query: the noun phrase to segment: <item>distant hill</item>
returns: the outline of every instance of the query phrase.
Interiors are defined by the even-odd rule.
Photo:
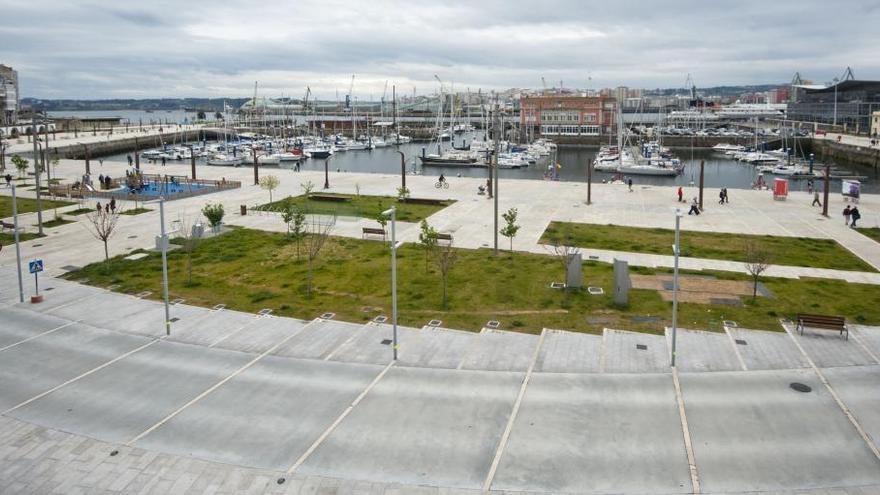
[[[114,99],[88,100],[23,98],[22,105],[44,111],[111,110],[178,110],[182,109],[212,111],[223,111],[224,102],[232,108],[237,108],[251,98],[167,98],[145,99]]]

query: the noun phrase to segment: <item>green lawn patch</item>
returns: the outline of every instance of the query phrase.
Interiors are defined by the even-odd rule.
[[[4,232],[0,234],[0,243],[4,246],[9,246],[15,242],[14,238],[14,234],[10,232]],[[41,236],[37,233],[19,233],[19,241],[21,242],[28,241],[42,237],[45,237],[45,235]]]
[[[875,227],[871,228],[862,228],[860,227],[855,230],[860,233],[880,243],[880,228]]]
[[[583,268],[585,285],[604,287],[606,294],[597,296],[548,288],[551,282],[564,280],[561,264],[555,256],[525,253],[504,254],[495,258],[488,250],[458,250],[458,261],[449,274],[449,310],[441,310],[441,279],[433,263],[426,269],[425,254],[418,246],[407,244],[398,251],[399,323],[419,327],[437,317],[446,327],[477,330],[493,319],[502,322],[502,328],[538,334],[544,327],[598,333],[605,327],[661,333],[671,322],[671,302],[664,301],[655,290],[632,290],[628,307],[618,307],[612,302],[612,266],[588,261]],[[304,255],[298,257],[296,245],[283,234],[241,228],[200,242],[193,254],[193,284],[187,284],[185,253],[177,249],[168,253],[171,298],[183,297],[187,302],[208,307],[221,303],[232,309],[249,312],[271,307],[275,314],[310,319],[330,310],[341,320],[363,323],[380,314],[390,315],[390,254],[387,244],[377,241],[330,237],[315,265],[313,296],[307,297],[305,287],[307,263]],[[734,320],[744,327],[780,331],[779,318],[802,312],[840,314],[858,323],[880,324],[880,306],[874,303],[877,287],[832,280],[795,280],[762,278],[773,298],[742,299],[743,305],[680,303],[679,324],[684,327],[721,331],[721,320]],[[90,284],[105,286],[118,283],[121,292],[152,291],[155,298],[161,297],[161,254],[150,252],[145,259],[134,261],[115,256],[108,271],[103,263],[94,263],[66,276],[71,279],[88,279]],[[745,275],[718,272],[708,274],[724,279],[747,280]],[[649,274],[662,272],[641,268],[632,272]]]
[[[135,208],[122,211],[121,214],[124,215],[136,215],[149,212],[154,210],[148,208],[138,207],[140,208]]]
[[[36,203],[36,199],[17,197],[17,205],[18,213],[27,213],[37,211]],[[12,198],[9,196],[0,196],[0,218],[12,217]],[[41,203],[43,211],[50,210],[74,204],[70,202],[41,199]]]
[[[43,226],[46,228],[56,227],[76,222],[74,221],[65,219],[60,217],[51,220],[43,222]]]
[[[396,197],[388,196],[377,196],[355,195],[328,193],[313,193],[314,195],[327,196],[343,199],[343,201],[316,200],[305,196],[288,197],[274,202],[261,205],[259,209],[267,211],[280,211],[289,204],[301,209],[309,214],[315,214],[375,218],[383,211],[393,206],[397,207],[397,220],[408,222],[419,222],[455,202],[451,200],[442,202],[438,205],[428,205],[399,202]]]
[[[771,264],[858,271],[873,272],[878,271],[832,239],[825,239],[687,231],[681,231],[681,248],[683,256],[699,258],[746,262],[744,246],[748,242],[753,242],[772,254]],[[563,244],[586,248],[668,255],[672,255],[672,246],[674,242],[674,231],[670,229],[629,227],[612,225],[585,224],[562,222],[552,222],[544,232],[540,242],[550,244],[556,239],[560,239]]]
[[[75,216],[85,214],[96,210],[92,208],[80,208],[70,211],[64,213],[67,215],[73,215]]]

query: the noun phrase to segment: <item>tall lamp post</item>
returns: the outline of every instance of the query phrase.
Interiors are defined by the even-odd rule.
[[[398,150],[399,151],[395,151],[400,155],[401,163],[400,161],[401,171],[401,187],[405,189],[406,187],[406,182],[405,177],[406,173],[405,166],[405,156],[403,152]]]
[[[398,358],[398,346],[397,323],[398,318],[397,301],[397,290],[396,257],[397,249],[403,244],[396,241],[396,206],[382,212],[382,215],[390,218],[391,222],[391,257],[392,305],[392,341],[393,359],[395,362]]]
[[[170,320],[169,297],[168,279],[167,256],[167,251],[169,240],[169,235],[177,230],[166,231],[165,227],[164,204],[164,196],[160,196],[157,200],[151,201],[150,203],[158,202],[160,210],[160,235],[157,239],[157,244],[160,249],[162,257],[162,277],[163,295],[165,315],[165,323],[166,335],[170,335],[171,319]]]
[[[20,243],[18,223],[17,208],[16,185],[14,181],[11,183],[12,195],[13,224],[17,269],[17,274],[19,289],[20,302],[24,303],[23,288],[23,284],[21,266]]]
[[[833,80],[834,84],[834,105],[833,120],[833,124],[836,128],[837,122],[837,96],[838,88],[837,88],[839,80],[836,76]]]
[[[328,189],[330,188],[329,181],[329,163],[332,158],[334,155],[330,154],[325,160],[325,182],[323,187],[324,189]]]
[[[672,329],[671,358],[671,366],[675,368],[676,358],[677,317],[677,296],[679,284],[678,281],[680,248],[680,221],[683,215],[682,210],[676,207],[675,214],[675,242],[673,246],[674,258],[673,296]]]

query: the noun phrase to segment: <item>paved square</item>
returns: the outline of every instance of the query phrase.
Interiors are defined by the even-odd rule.
[[[0,342],[0,349],[15,344],[24,340],[69,323],[70,321],[49,315],[44,315],[13,307],[0,307]]]
[[[692,488],[683,437],[671,375],[667,374],[636,375],[632,374],[553,374],[535,373],[531,378],[492,488],[499,490],[522,491],[534,490],[569,493],[690,493]]]
[[[258,320],[255,314],[229,310],[216,311],[201,307],[199,312],[190,315],[182,309],[187,306],[183,305],[179,308],[174,305],[171,312],[172,317],[181,317],[180,321],[172,324],[170,340],[206,346],[216,345],[248,327],[256,324]]]
[[[660,373],[670,372],[670,359],[665,336],[610,329],[605,328],[604,333],[604,371],[610,373]]]
[[[603,351],[602,337],[596,335],[545,329],[543,341],[535,366],[535,371],[548,372],[598,372]]]
[[[680,381],[702,489],[706,493],[720,492],[763,491],[821,487],[856,486],[880,483],[880,464],[814,373],[807,370],[700,373],[680,374]],[[808,393],[797,392],[788,386],[793,382],[804,383],[813,389]]]
[[[822,370],[823,375],[827,378],[838,395],[854,415],[861,426],[872,438],[876,446],[880,447],[880,366],[867,366],[865,367],[851,367],[831,368]]]
[[[791,369],[808,368],[809,364],[806,358],[786,332],[777,332],[728,328],[729,333],[748,370]],[[745,343],[737,343],[736,339]]]
[[[308,324],[295,336],[273,352],[273,354],[290,357],[317,359],[325,359],[346,342],[362,330],[363,325],[327,320],[314,320]]]
[[[323,443],[297,472],[301,474],[316,475],[353,479],[479,489],[488,471],[518,392],[523,373],[487,372],[393,367],[354,410]]]
[[[458,367],[465,355],[479,336],[479,333],[431,327],[423,327],[419,332],[418,338],[410,340],[400,351],[398,366],[407,366],[433,368],[454,369]]]
[[[539,337],[534,335],[492,330],[485,330],[479,336],[465,355],[460,366],[461,369],[504,371],[526,371],[532,361]]]
[[[788,329],[816,366],[823,368],[845,366],[879,364],[854,338],[846,340],[835,331],[810,329],[806,329],[802,335],[795,329],[795,324],[785,324]]]
[[[306,322],[290,318],[263,317],[252,322],[215,344],[214,347],[253,353],[261,353],[266,351],[289,336],[297,334],[305,326]]]
[[[353,338],[347,341],[334,351],[329,360],[357,363],[386,364],[393,360],[393,351],[392,347],[393,327],[389,324],[382,324],[368,323],[361,328]],[[406,347],[409,343],[418,338],[418,330],[408,328],[398,327],[398,342],[401,349]]]
[[[383,369],[379,366],[333,363],[267,356],[137,442],[139,447],[233,464],[286,471]]]
[[[13,412],[13,416],[23,420],[111,442],[127,442],[250,360],[253,356],[242,353],[160,341]]]
[[[690,330],[679,328],[677,332],[676,343],[676,368],[682,372],[715,371],[725,371],[744,370],[736,355],[729,337],[724,333]],[[672,329],[667,327],[666,332],[669,348],[672,349]]]

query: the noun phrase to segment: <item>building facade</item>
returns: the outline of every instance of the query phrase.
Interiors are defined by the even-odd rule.
[[[847,132],[867,134],[871,128],[871,117],[873,112],[880,110],[880,81],[864,81],[848,79],[827,87],[818,88],[810,86],[800,86],[795,93],[796,101],[788,105],[788,118],[793,120],[826,124],[836,124],[845,128]]]
[[[16,122],[18,113],[20,108],[20,98],[17,72],[8,66],[0,64],[0,124],[7,125],[11,125]]]
[[[880,110],[872,112],[871,136],[876,137],[880,136]]]
[[[523,96],[520,101],[520,125],[529,135],[538,136],[593,136],[611,133],[615,124],[615,98],[603,96]]]

